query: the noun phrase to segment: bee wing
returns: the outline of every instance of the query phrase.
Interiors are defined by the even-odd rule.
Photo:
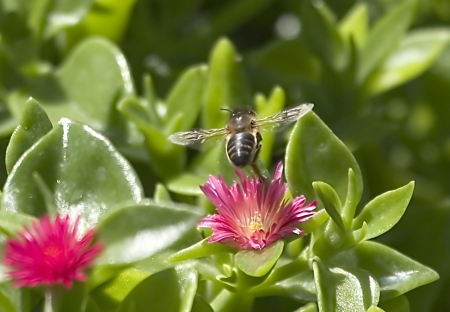
[[[168,140],[175,144],[186,146],[187,145],[192,145],[198,143],[202,143],[206,140],[214,137],[221,136],[225,135],[227,133],[225,128],[221,128],[219,129],[215,129],[205,130],[201,129],[184,132],[178,132],[173,134],[168,137]]]
[[[257,126],[263,128],[279,128],[276,130],[280,130],[289,124],[297,120],[303,116],[310,111],[311,111],[315,104],[310,103],[306,103],[282,111],[274,115],[270,116],[257,120]]]

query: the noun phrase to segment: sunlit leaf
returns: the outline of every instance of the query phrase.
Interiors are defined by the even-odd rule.
[[[21,155],[37,141],[52,129],[52,125],[46,113],[42,108],[34,99],[30,98],[27,102],[20,125],[17,127],[12,136],[6,152],[6,167],[9,173],[12,169],[12,168]]]
[[[384,58],[398,46],[402,37],[410,25],[412,20],[415,7],[415,1],[403,1],[391,10],[378,21],[368,34],[367,39],[361,47],[360,56],[360,61],[357,76],[357,82],[362,83],[374,68],[376,68]]]
[[[224,127],[228,116],[219,110],[222,108],[230,108],[232,109],[249,105],[251,102],[249,91],[247,89],[247,85],[244,81],[243,73],[241,72],[240,59],[231,42],[226,39],[220,39],[214,47],[209,60],[209,67],[204,97],[204,102],[202,118],[203,127],[208,128],[217,128]]]
[[[282,240],[280,240],[275,243],[267,247],[262,250],[242,250],[238,252],[235,256],[235,263],[238,268],[248,275],[255,277],[259,277],[263,276],[268,273],[278,260],[283,250],[284,244]]]
[[[129,204],[139,202],[143,195],[140,183],[134,171],[129,164],[116,150],[107,139],[87,126],[63,119],[57,127],[52,130],[22,156],[9,176],[4,188],[4,193],[2,199],[2,210],[26,213],[36,216],[40,216],[46,212],[45,201],[34,179],[31,178],[34,172],[37,172],[52,192],[59,213],[66,214],[81,214],[85,226],[92,226],[105,211],[119,207],[127,203]]]
[[[182,241],[188,237],[190,233],[196,231],[195,226],[201,216],[195,211],[181,208],[177,209],[165,206],[162,203],[158,204],[138,205],[121,208],[110,214],[101,221],[98,226],[98,240],[104,243],[104,250],[97,260],[97,264],[112,264],[116,265],[132,263],[154,255],[158,252],[168,248],[178,242]]]
[[[439,275],[433,270],[382,244],[369,241],[365,241],[348,250],[342,252],[334,256],[329,263],[334,266],[351,267],[357,267],[368,271],[371,275],[378,282],[381,292],[381,300],[385,300],[393,298],[403,294],[415,288],[432,282],[438,279]]]
[[[363,223],[367,223],[368,229],[366,239],[376,237],[390,230],[400,219],[404,213],[410,201],[414,188],[414,182],[411,182],[406,185],[398,189],[384,193],[385,194],[380,195],[367,204],[362,210],[360,214],[354,219],[352,226],[353,229],[357,229],[361,227]]]
[[[401,42],[399,47],[382,63],[380,68],[376,73],[367,86],[368,92],[375,94],[385,92],[414,78],[421,74],[431,66],[442,52],[444,48],[450,44],[450,30],[445,28],[440,29],[429,29],[417,30],[407,35]]]
[[[356,183],[355,198],[360,198],[362,193],[363,186],[360,168],[351,152],[312,111],[298,121],[293,130],[286,150],[286,178],[293,196],[298,196],[303,194],[309,199],[315,198],[312,183],[315,181],[323,181],[330,185],[336,192],[339,196],[341,202],[344,202],[347,195],[347,191],[348,183],[347,179],[349,167],[355,172]]]

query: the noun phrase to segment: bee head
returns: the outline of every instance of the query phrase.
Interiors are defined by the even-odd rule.
[[[244,116],[255,117],[256,117],[256,112],[249,108],[237,108],[232,110],[227,108],[221,108],[221,110],[230,112],[230,119],[232,118],[236,118]]]

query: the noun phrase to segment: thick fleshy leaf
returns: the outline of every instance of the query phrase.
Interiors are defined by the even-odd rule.
[[[142,311],[158,311],[165,312],[182,311],[182,300],[183,291],[182,286],[180,283],[183,279],[178,276],[177,272],[173,269],[169,269],[153,275],[147,278],[131,291],[131,292],[124,300],[116,311],[119,312]],[[197,279],[195,274],[184,276],[190,283],[192,279]]]
[[[10,140],[6,153],[6,166],[7,172],[11,172],[14,165],[23,153],[42,137],[52,129],[52,124],[44,110],[42,108],[34,99],[30,98],[27,102],[24,110],[22,119],[19,125],[14,132]]]
[[[285,101],[285,94],[283,89],[279,87],[275,87],[272,91],[268,99],[261,95],[255,97],[256,108],[257,110],[258,118],[263,118],[277,113],[283,109]],[[266,132],[262,134],[263,138],[263,148],[261,148],[259,156],[266,165],[266,166],[270,166],[271,162],[274,141],[275,139],[275,133]]]
[[[352,248],[339,253],[329,260],[329,264],[333,266],[346,267],[357,267],[368,271],[376,280],[380,287],[382,301],[396,297],[418,287],[432,282],[438,279],[439,275],[433,270],[382,244],[370,241],[365,241]]]
[[[0,228],[3,233],[8,236],[13,236],[17,230],[21,230],[25,226],[30,225],[36,218],[28,214],[24,214],[17,212],[0,211]]]
[[[304,1],[301,12],[302,21],[308,43],[327,65],[337,71],[342,70],[348,61],[346,48],[342,39],[339,34],[334,20],[331,15],[331,11],[326,7],[325,1]]]
[[[168,259],[169,262],[175,262],[184,261],[188,260],[207,256],[225,252],[231,252],[236,251],[230,247],[225,244],[217,243],[209,243],[209,238],[205,238],[205,239],[191,246],[181,250],[178,252],[170,256]]]
[[[249,56],[249,62],[253,63],[258,69],[262,68],[272,73],[275,73],[281,76],[294,77],[301,77],[310,81],[317,81],[320,75],[321,65],[319,60],[304,41],[300,39],[296,39],[292,40],[284,40],[275,42],[270,44],[266,47]]]
[[[398,222],[405,212],[413,193],[414,187],[414,183],[413,181],[398,189],[390,191],[378,196],[366,205],[354,220],[352,226],[354,230],[359,229],[365,222],[368,227],[368,231],[366,235],[366,239],[370,239],[378,236],[388,231]]]
[[[257,296],[285,296],[296,300],[309,301],[317,301],[316,292],[316,288],[313,274],[309,266],[308,260],[304,258],[299,258],[287,264],[276,268],[272,270],[264,281],[253,287],[249,290],[250,294]]]
[[[87,124],[96,130],[104,133],[115,142],[128,145],[139,142],[140,138],[135,130],[116,110],[117,99],[125,95],[130,95],[134,93],[134,88],[128,66],[124,56],[118,48],[107,40],[99,38],[92,38],[84,41],[74,49],[61,66],[54,72],[44,76],[31,77],[28,85],[21,90],[11,94],[8,101],[9,108],[16,119],[20,120],[26,100],[31,96],[37,100],[45,110],[53,124],[65,117]]]
[[[67,32],[67,38],[69,47],[81,37],[93,37],[95,36],[107,38],[115,42],[119,42],[128,26],[130,15],[136,0],[106,0],[101,1],[94,1],[94,4],[85,17],[76,27],[69,28]]]
[[[40,21],[45,25],[44,36],[46,37],[50,37],[54,35],[59,31],[64,28],[78,24],[84,17],[94,2],[93,0],[68,1],[62,0],[52,1],[51,6],[47,2],[37,1],[35,3],[39,3],[43,6],[47,6],[47,8],[33,8],[32,12],[40,11],[45,14],[42,18],[46,20]],[[45,10],[49,10],[46,13]]]
[[[202,120],[202,126],[207,129],[224,127],[228,116],[219,110],[222,108],[229,108],[233,109],[238,107],[247,106],[251,103],[250,93],[247,89],[247,85],[244,81],[243,74],[240,67],[240,58],[229,40],[225,39],[220,39],[215,45],[210,57],[209,64],[208,75],[205,90]]]
[[[381,311],[392,312],[409,312],[411,311],[410,306],[408,299],[405,294],[380,303],[380,307],[384,310]]]
[[[192,307],[192,312],[214,312],[214,310],[213,309],[205,299],[197,294],[196,293]]]
[[[352,168],[349,168],[348,175],[348,183],[347,194],[345,202],[342,208],[342,213],[341,215],[346,229],[350,229],[352,224],[355,213],[355,211],[360,199],[360,195],[357,193],[359,188],[357,184],[356,178]]]
[[[191,130],[199,115],[203,99],[203,94],[205,87],[207,72],[207,67],[203,65],[204,66],[197,66],[189,69],[183,74],[182,74],[169,94],[166,101],[167,108],[167,112],[165,117],[166,123],[178,115],[183,116],[180,128],[176,131],[182,131]]]
[[[325,209],[324,209],[317,211],[311,218],[302,223],[298,226],[300,229],[306,233],[311,233],[322,225],[329,217],[329,216]]]
[[[329,268],[316,257],[313,265],[317,290],[318,288],[318,303],[320,311],[366,311],[370,306],[378,304],[380,294],[380,290],[378,284],[368,272],[364,270],[356,268],[338,268],[340,267]]]
[[[112,268],[113,273],[109,280],[103,281],[100,286],[96,288],[91,292],[91,296],[101,311],[114,311],[129,293],[140,283],[144,280],[149,277],[150,273],[146,271],[134,268],[129,268],[122,271],[117,271],[117,268]],[[102,265],[101,269],[110,269],[107,267]],[[89,281],[90,283],[93,277]]]
[[[267,274],[277,262],[283,251],[284,243],[282,240],[280,240],[270,246],[265,248],[262,250],[242,250],[236,253],[235,258],[235,266],[245,273],[250,276],[257,277],[261,277]]]
[[[121,156],[107,139],[87,126],[76,123],[66,119],[62,119],[59,126],[55,128],[46,135],[20,158],[9,176],[4,188],[4,193],[2,199],[2,210],[23,212],[36,216],[46,213],[45,201],[35,180],[31,178],[36,171],[54,194],[54,199],[59,213],[66,214],[81,214],[82,222],[86,226],[93,226],[105,211],[119,207],[127,204],[139,202],[144,195],[139,181],[134,171],[126,160]]]
[[[398,46],[402,37],[407,30],[411,23],[415,9],[415,1],[403,1],[381,18],[371,30],[364,43],[361,48],[359,66],[357,74],[357,83],[363,83],[372,70],[377,67],[384,58]]]
[[[291,135],[286,151],[286,178],[293,196],[298,196],[303,194],[310,199],[315,198],[312,182],[317,181],[323,181],[330,185],[336,192],[339,196],[340,201],[344,202],[347,195],[347,185],[348,187],[347,175],[350,167],[355,174],[356,182],[355,199],[360,199],[362,194],[363,186],[361,172],[359,167],[354,157],[350,151],[314,113],[310,112],[296,123]]]
[[[127,264],[147,258],[177,243],[190,244],[193,236],[198,236],[195,226],[202,215],[196,212],[195,209],[175,208],[166,206],[162,203],[158,204],[149,204],[124,207],[115,211],[103,219],[98,225],[98,239],[104,243],[104,250],[97,260],[97,264],[107,264],[114,265]]]
[[[167,182],[167,186],[170,191],[180,194],[187,195],[195,196],[203,194],[199,186],[205,183],[207,179],[207,177],[202,178],[202,177],[189,173],[185,173],[175,177]]]
[[[341,215],[340,216],[342,205],[341,207],[341,202],[337,194],[331,186],[326,183],[319,181],[315,181],[317,182],[313,182],[313,187],[317,195],[322,202],[326,211],[331,218],[335,223],[341,230],[345,230],[345,228]]]
[[[2,312],[12,312],[27,311],[31,311],[30,293],[30,289],[23,288],[19,289],[15,287],[13,287],[11,282],[4,283],[0,283],[0,308]]]
[[[158,202],[171,201],[171,197],[168,191],[164,186],[164,185],[158,183],[155,188],[153,199],[158,203]]]
[[[357,47],[361,46],[364,42],[366,38],[368,29],[368,23],[369,21],[367,4],[363,2],[357,2],[353,7],[347,14],[339,24],[339,31],[340,35],[348,41],[352,40]]]
[[[319,311],[316,303],[315,302],[311,302],[295,310],[294,312],[317,312]]]
[[[444,48],[450,44],[450,30],[446,28],[436,29],[417,30],[407,35],[401,42],[399,47],[382,63],[380,68],[368,84],[367,89],[371,94],[375,94],[385,92],[414,78],[421,74],[431,66],[442,52]]]
[[[149,122],[151,120],[151,116],[146,108],[141,101],[133,97],[129,97],[120,102],[118,109],[124,115],[135,124],[145,137],[145,145],[151,160],[150,164],[155,173],[163,179],[170,180],[173,176],[177,176],[184,168],[186,161],[186,156],[183,151],[183,147],[174,144],[168,141],[168,135],[154,125]],[[181,123],[182,119],[179,115],[171,122],[176,122]],[[176,124],[175,128],[180,128]]]

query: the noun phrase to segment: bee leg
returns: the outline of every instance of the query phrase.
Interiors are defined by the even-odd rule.
[[[253,163],[252,166],[252,168],[254,172],[258,177],[260,182],[262,182],[266,181],[266,177],[265,176],[261,174],[261,172],[255,163]]]
[[[257,145],[252,162],[252,165],[251,165],[254,172],[258,177],[260,181],[260,182],[264,182],[266,179],[266,177],[262,175],[261,171],[259,169],[256,164],[256,161],[259,155],[262,144],[261,145],[262,139],[262,137],[258,131],[256,134],[257,141]]]

